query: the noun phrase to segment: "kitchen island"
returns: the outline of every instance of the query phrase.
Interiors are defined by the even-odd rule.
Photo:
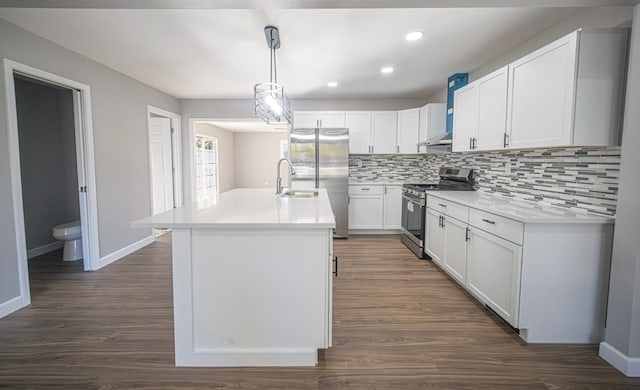
[[[221,194],[217,200],[178,208],[133,222],[132,227],[172,228],[173,303],[174,311],[175,357],[177,366],[311,366],[317,364],[317,349],[331,347],[333,232],[335,221],[326,191],[320,189],[317,197],[299,198],[280,197],[267,189],[236,189]]]

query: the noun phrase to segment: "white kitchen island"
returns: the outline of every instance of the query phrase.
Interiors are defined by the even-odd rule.
[[[206,204],[201,203],[176,209],[133,222],[132,227],[172,228],[173,298],[176,366],[312,366],[317,364],[317,349],[331,347],[333,230],[335,219],[325,190],[319,190],[319,196],[308,198],[283,198],[266,189],[237,189],[222,193],[217,201]]]

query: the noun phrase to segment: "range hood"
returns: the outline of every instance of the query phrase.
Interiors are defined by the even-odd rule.
[[[435,146],[443,146],[452,144],[452,133],[443,132],[438,134],[431,137],[426,141],[424,141],[418,144],[420,146],[424,146],[428,147]]]

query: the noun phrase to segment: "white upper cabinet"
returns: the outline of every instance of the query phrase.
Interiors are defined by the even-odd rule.
[[[506,148],[506,125],[507,103],[508,77],[508,68],[504,67],[478,80],[478,110],[477,139],[474,146],[476,150],[492,150]]]
[[[474,141],[477,136],[478,108],[478,89],[477,84],[473,83],[454,91],[454,95],[455,107],[453,121],[452,151],[457,152],[472,150]]]
[[[511,147],[518,148],[548,146],[571,145],[571,140],[576,68],[577,33],[573,33],[515,62],[510,65],[509,131]]]
[[[373,140],[372,147],[372,153],[379,154],[396,154],[398,149],[397,142],[397,129],[398,119],[397,111],[374,111],[372,114],[372,136]]]
[[[488,150],[504,148],[506,125],[507,93],[507,81],[508,71],[506,66],[470,84],[455,91],[455,100],[456,108],[454,112],[453,151]]]
[[[314,128],[318,127],[329,128],[342,128],[346,127],[345,116],[345,111],[295,111],[293,117],[293,124],[294,128]]]
[[[582,146],[617,145],[621,122],[627,49],[628,31],[624,29],[597,29],[593,30],[578,30],[516,61],[509,65],[509,76],[507,130],[510,148],[516,148],[577,145]]]
[[[443,137],[446,133],[446,103],[429,103],[419,109],[419,133],[418,142],[422,144],[426,144],[430,139]],[[426,148],[427,145],[421,145],[422,148]]]
[[[420,108],[402,110],[398,111],[397,137],[398,153],[405,154],[414,154],[419,152],[417,146],[419,138],[420,112]]]
[[[371,112],[350,111],[346,113],[346,126],[349,130],[349,153],[354,154],[367,154],[371,152],[371,127],[372,125]]]

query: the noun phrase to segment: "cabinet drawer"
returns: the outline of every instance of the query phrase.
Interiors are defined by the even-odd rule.
[[[474,209],[469,209],[469,224],[472,226],[480,229],[522,246],[523,240],[523,224],[517,221],[490,213]]]
[[[430,196],[427,196],[427,207],[467,223],[468,219],[469,208],[465,206],[438,198]]]
[[[384,192],[384,186],[378,185],[349,185],[349,194],[352,195],[364,194],[375,195],[382,195]]]

